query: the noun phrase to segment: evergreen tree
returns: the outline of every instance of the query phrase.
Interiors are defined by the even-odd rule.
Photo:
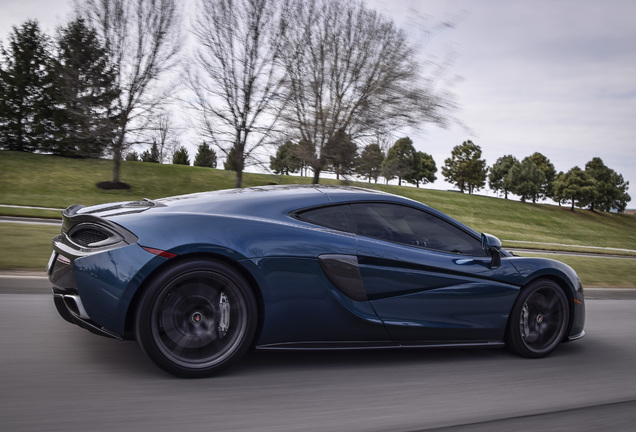
[[[497,159],[497,160],[490,169],[490,172],[488,176],[489,186],[492,190],[503,192],[505,199],[508,199],[508,193],[511,192],[511,184],[506,179],[510,170],[514,165],[519,163],[515,157],[511,155],[507,155]]]
[[[198,146],[197,153],[195,156],[194,166],[207,167],[216,168],[217,164],[217,159],[216,152],[212,149],[211,149],[207,143],[203,142],[202,144]]]
[[[34,151],[39,149],[51,138],[47,131],[52,119],[50,93],[51,88],[49,71],[50,65],[49,40],[41,30],[37,21],[28,20],[19,27],[14,26],[8,41],[8,47],[0,46],[0,147],[16,151]]]
[[[180,146],[174,151],[172,161],[173,164],[190,165],[189,156],[187,149],[183,146]],[[197,165],[200,166],[210,166],[208,165]],[[214,164],[216,165],[216,159]],[[195,164],[196,166],[196,161]]]
[[[56,38],[57,56],[54,67],[56,114],[55,120],[54,139],[48,150],[66,156],[97,157],[101,156],[116,136],[116,102],[120,91],[116,87],[116,68],[109,62],[107,50],[100,42],[95,31],[87,26],[83,19],[78,18],[59,30]]]
[[[523,202],[530,199],[535,203],[540,194],[542,187],[546,183],[544,173],[534,162],[530,157],[526,157],[522,162],[513,164],[505,178],[505,182],[510,185],[510,191],[519,196]]]
[[[595,190],[594,195],[590,203],[591,210],[609,211],[615,209],[623,212],[631,198],[627,193],[629,182],[625,182],[622,176],[604,164],[601,158],[595,157],[585,165],[585,173],[595,180]]]
[[[418,151],[415,156],[415,169],[412,174],[406,177],[405,180],[416,185],[419,188],[420,183],[424,184],[433,182],[437,179],[435,175],[437,168],[434,160],[432,156],[426,153]]]
[[[154,140],[151,149],[149,150],[144,151],[141,155],[141,160],[144,162],[157,163],[161,163],[160,158],[160,156],[157,144]]]
[[[231,171],[236,171],[241,167],[244,159],[239,151],[238,153],[236,146],[232,146],[229,151],[227,155],[226,159],[224,163],[224,169]],[[242,167],[241,171],[242,173]]]
[[[140,157],[139,154],[135,151],[130,151],[126,153],[125,160],[128,161],[140,161]]]
[[[372,179],[377,183],[377,179],[381,175],[382,167],[382,163],[384,160],[384,155],[380,147],[377,143],[366,145],[362,151],[356,162],[355,171],[357,175],[367,177],[370,184]]]
[[[387,153],[387,155],[382,165],[382,175],[388,179],[396,177],[398,178],[398,184],[401,185],[402,180],[412,177],[418,168],[416,165],[416,151],[410,138],[406,137],[397,140]]]
[[[552,198],[554,194],[554,182],[556,175],[556,171],[552,163],[543,154],[536,152],[529,157],[542,172],[544,175],[544,182],[540,187],[538,193],[533,198],[534,203],[538,199]]]
[[[627,191],[629,187],[629,181],[625,181],[622,175],[618,173],[613,173],[611,183],[615,185],[613,199],[613,203],[607,203],[604,208],[608,211],[614,209],[616,209],[619,213],[623,213],[627,207],[627,203],[631,200],[631,198]]]
[[[451,158],[446,158],[442,173],[448,182],[456,185],[462,193],[467,191],[471,194],[485,185],[488,170],[485,160],[481,159],[481,148],[469,140],[459,145],[454,147],[451,154]]]
[[[582,208],[587,206],[594,200],[595,192],[595,182],[587,173],[576,166],[566,173],[561,172],[556,177],[554,185],[555,194],[555,198],[558,202],[571,203],[571,209],[573,212],[575,206]]]
[[[301,169],[301,161],[297,154],[299,145],[288,140],[278,148],[275,156],[270,156],[270,169],[276,174],[288,175],[298,171]]]
[[[350,136],[345,133],[343,129],[339,129],[324,147],[323,152],[324,159],[329,170],[335,173],[338,180],[342,176],[346,176],[352,174],[354,170],[357,148],[356,144],[352,141]]]

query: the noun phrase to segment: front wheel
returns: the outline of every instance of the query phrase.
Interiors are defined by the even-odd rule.
[[[524,357],[533,358],[543,357],[555,349],[565,337],[569,320],[569,310],[565,293],[558,284],[549,280],[539,280],[532,283],[522,291],[514,305],[509,319],[507,333],[507,344],[510,350]]]
[[[152,281],[141,300],[136,318],[136,332],[137,340],[143,351],[162,369],[177,376],[193,378],[210,376],[229,366],[241,357],[249,347],[255,334],[257,318],[256,302],[247,282],[234,268],[224,263],[202,260],[181,263],[168,269]]]

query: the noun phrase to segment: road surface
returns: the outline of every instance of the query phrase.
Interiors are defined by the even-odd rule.
[[[386,431],[507,431],[511,430],[588,431],[634,431],[636,415],[636,300],[590,300],[587,304],[588,315],[585,339],[560,346],[550,357],[538,361],[519,358],[502,349],[404,350],[339,352],[252,352],[234,368],[215,378],[187,381],[166,375],[147,360],[134,342],[122,342],[97,336],[63,321],[55,310],[50,296],[33,287],[24,294],[4,290],[0,295],[0,430],[5,431]]]

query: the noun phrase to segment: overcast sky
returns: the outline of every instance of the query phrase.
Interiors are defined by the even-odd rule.
[[[488,165],[492,165],[500,155],[512,154],[520,160],[537,151],[547,156],[559,171],[566,171],[576,165],[582,167],[593,157],[601,157],[606,165],[622,174],[632,184],[630,208],[636,207],[636,5],[634,0],[534,0],[530,1],[476,0],[366,0],[373,6],[404,24],[415,38],[422,38],[417,24],[424,22],[431,26],[440,21],[453,20],[456,27],[435,33],[424,51],[452,55],[453,61],[448,77],[460,77],[453,88],[461,108],[457,115],[466,127],[455,126],[445,130],[427,126],[423,132],[410,132],[417,149],[432,154],[438,166],[438,181],[431,186],[444,189],[453,187],[442,180],[441,167],[454,146],[470,139],[481,147]],[[1,0],[0,37],[5,40],[12,27],[29,18],[37,18],[48,33],[64,22],[71,9],[71,0]]]

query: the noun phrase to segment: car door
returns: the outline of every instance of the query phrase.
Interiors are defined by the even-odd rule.
[[[469,343],[502,340],[509,311],[518,293],[520,277],[514,267],[503,258],[499,266],[493,267],[493,260],[481,247],[481,241],[463,227],[419,208],[389,203],[359,203],[351,205],[357,229],[358,239],[357,250],[360,273],[371,304],[393,339],[405,345],[434,344],[451,341]]]

